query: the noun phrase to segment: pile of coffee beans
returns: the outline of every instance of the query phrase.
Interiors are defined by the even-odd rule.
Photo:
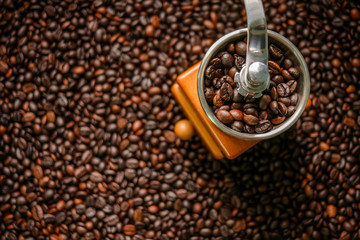
[[[360,144],[360,45],[360,6],[358,1],[339,1],[321,0],[299,1],[272,0],[263,2],[269,28],[286,37],[298,47],[308,64],[311,77],[311,103],[292,130],[276,138],[260,143],[235,160],[214,160],[196,134],[189,140],[180,140],[174,132],[174,125],[185,116],[169,91],[178,75],[203,58],[204,54],[216,39],[236,29],[247,27],[243,2],[226,0],[175,0],[171,1],[149,0],[48,0],[40,1],[0,0],[0,240],[117,239],[335,239],[360,239],[360,171],[359,166]]]
[[[240,41],[235,43],[231,43],[226,46],[226,50],[219,53],[210,61],[205,71],[205,88],[204,93],[206,101],[212,108],[218,120],[235,130],[240,132],[253,133],[264,133],[270,131],[274,125],[278,125],[284,122],[286,118],[292,116],[296,110],[296,105],[298,101],[299,95],[296,91],[300,73],[291,60],[285,57],[282,50],[273,44],[269,44],[269,59],[268,64],[270,79],[270,83],[269,88],[263,91],[263,95],[259,98],[254,98],[250,96],[242,96],[238,90],[239,86],[234,80],[235,74],[243,69],[245,62],[247,45],[245,41]]]

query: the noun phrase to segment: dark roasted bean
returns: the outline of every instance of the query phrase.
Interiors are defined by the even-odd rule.
[[[228,111],[224,110],[219,110],[216,114],[216,116],[219,120],[220,121],[225,124],[231,124],[234,120],[233,116]]]
[[[283,56],[283,52],[279,48],[272,44],[270,44],[269,48],[269,52],[272,57],[277,58],[281,58]]]
[[[273,126],[271,122],[268,120],[261,120],[255,127],[255,132],[258,133],[262,133],[267,132],[271,130]]]
[[[282,97],[286,97],[289,96],[289,95],[291,91],[289,85],[288,85],[284,83],[280,83],[277,87],[277,91],[278,95]]]

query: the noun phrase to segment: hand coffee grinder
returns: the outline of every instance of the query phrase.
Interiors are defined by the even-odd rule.
[[[274,137],[284,132],[294,125],[305,109],[309,97],[310,89],[310,78],[307,66],[303,57],[299,51],[288,39],[273,31],[267,30],[267,26],[263,6],[261,0],[244,0],[245,4],[248,28],[237,30],[223,36],[212,45],[205,55],[202,61],[194,65],[179,76],[176,83],[172,86],[172,92],[188,118],[191,122],[213,156],[217,159],[227,158],[228,159],[233,159],[240,155],[260,141]],[[261,97],[263,91],[268,87],[270,82],[268,68],[268,43],[273,43],[281,48],[286,56],[293,61],[294,66],[298,68],[300,72],[300,76],[298,80],[298,89],[299,99],[297,104],[295,113],[282,123],[276,126],[267,133],[253,134],[238,132],[222,124],[216,117],[212,110],[208,105],[205,99],[204,92],[204,73],[206,68],[213,57],[218,53],[226,48],[227,44],[247,38],[247,47],[246,62],[241,71],[236,73],[234,79],[238,84],[239,88],[234,90],[239,92],[244,96]]]

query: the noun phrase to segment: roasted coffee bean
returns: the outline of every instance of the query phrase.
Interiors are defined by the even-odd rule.
[[[231,128],[237,131],[243,131],[244,127],[244,125],[242,121],[235,121],[231,124]]]
[[[31,210],[33,218],[37,221],[41,221],[44,217],[44,213],[43,210],[40,205],[36,205],[32,208],[32,212]]]
[[[289,117],[293,115],[296,111],[296,107],[294,106],[289,106],[287,110],[287,117]]]
[[[284,82],[284,78],[280,75],[276,75],[270,79],[276,83],[274,84],[279,84]]]
[[[278,95],[277,90],[275,87],[272,87],[270,92],[271,96],[271,97],[273,100],[277,100],[278,99]]]
[[[226,53],[222,55],[221,58],[222,65],[227,68],[231,68],[234,64],[234,58],[230,53]]]
[[[219,89],[222,85],[224,83],[223,79],[217,77],[212,80],[212,85],[215,89]]]
[[[298,93],[295,93],[291,95],[290,98],[290,104],[294,106],[296,106],[296,105],[298,101],[298,95],[299,97]]]
[[[279,113],[278,102],[276,101],[272,101],[271,103],[270,101],[269,107],[272,113],[276,115],[277,114]]]
[[[216,69],[220,67],[221,65],[221,59],[219,58],[214,58],[210,61],[209,65],[211,65]]]
[[[237,43],[236,42],[235,49],[236,53],[242,57],[245,57],[246,56],[247,46],[246,42],[241,41]]]
[[[263,133],[267,132],[271,130],[273,126],[272,123],[268,120],[261,120],[255,127],[255,132],[258,133]]]
[[[217,107],[221,107],[224,103],[224,102],[221,97],[220,94],[216,94],[213,98],[213,105]]]
[[[291,101],[289,97],[280,97],[279,99],[278,97],[278,102],[282,102],[283,103],[287,106],[289,106],[291,103]]]
[[[278,116],[276,117],[271,119],[271,123],[275,125],[277,125],[281,123],[285,120],[285,116]]]
[[[128,224],[129,225],[125,225],[123,228],[123,232],[124,230],[125,235],[130,236],[134,236],[136,233],[136,227],[134,225]]]
[[[224,110],[219,110],[216,114],[216,116],[219,120],[220,121],[225,124],[231,124],[234,120],[233,116],[228,111]]]
[[[277,91],[278,95],[282,97],[286,97],[289,96],[289,95],[291,91],[289,85],[285,84],[286,83],[282,83],[277,86]]]
[[[268,60],[268,67],[270,71],[272,71],[273,74],[280,74],[281,70],[281,67],[275,62],[270,60],[269,62]]]
[[[295,91],[297,87],[297,81],[293,80],[291,80],[286,83],[289,87],[290,94],[293,94]]]
[[[269,117],[269,115],[267,111],[261,111],[259,114],[259,118],[260,122],[262,120],[267,120]]]
[[[263,110],[267,109],[269,104],[271,100],[271,97],[269,95],[263,94],[265,95],[261,96],[259,103],[259,108]]]
[[[206,101],[209,103],[210,103],[212,102],[215,95],[215,93],[213,89],[209,88],[205,88],[205,93],[204,93]]]
[[[293,63],[290,59],[286,58],[283,62],[283,67],[284,69],[288,69],[292,67],[293,65]]]
[[[226,75],[224,77],[223,75],[220,79],[221,84],[227,83],[231,85],[230,86],[233,88],[237,86],[236,85],[233,79],[234,78],[229,77],[231,76]]]
[[[278,114],[281,116],[287,116],[287,108],[285,104],[281,102],[276,103],[278,104]]]
[[[56,217],[52,214],[44,214],[44,220],[46,224],[48,224],[55,223],[56,221]]]
[[[289,80],[287,81],[292,80],[295,78],[285,69],[284,68],[281,72],[282,75],[284,79]]]
[[[235,60],[235,65],[238,71],[241,71],[246,61],[244,60],[246,59],[236,54],[234,54]]]
[[[243,112],[237,109],[232,109],[234,110],[230,110],[229,112],[232,116],[234,119],[234,120],[239,121],[243,120],[244,115]]]
[[[300,74],[299,70],[298,69],[294,67],[290,67],[289,69],[288,67],[288,72],[290,73],[292,77],[296,79],[299,78]]]
[[[222,100],[226,102],[226,101],[230,101],[233,97],[234,93],[234,91],[230,84],[226,82],[224,83],[223,83],[220,89],[220,96]]]
[[[278,47],[273,44],[270,44],[269,47],[269,52],[271,56],[277,59],[282,57],[283,55],[283,54],[282,50],[278,48]]]
[[[228,73],[229,77],[232,77],[230,78],[234,79],[236,73],[240,70],[237,69],[239,68],[233,67],[229,69]],[[236,62],[236,58],[235,60],[235,64],[237,67]]]
[[[258,116],[258,109],[254,107],[245,108],[244,106],[244,113],[249,115]]]
[[[2,61],[0,61],[0,72],[4,74],[6,74],[8,71],[8,64],[6,62]]]
[[[245,123],[249,125],[257,125],[259,122],[259,118],[253,115],[244,114],[244,118],[243,118]]]
[[[213,65],[211,65],[207,67],[205,73],[205,77],[211,80],[214,78],[215,74],[215,69]]]

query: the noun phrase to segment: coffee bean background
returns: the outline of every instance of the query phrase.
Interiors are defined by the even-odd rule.
[[[132,0],[124,1],[106,0],[84,1],[59,0],[37,1],[0,0],[0,239],[207,239],[360,239],[360,173],[359,168],[360,142],[360,70],[360,14],[358,1],[333,1],[327,0],[297,1],[271,0],[264,3],[269,28],[287,37],[298,47],[308,63],[311,79],[311,104],[292,130],[274,139],[262,142],[235,160],[214,160],[196,135],[190,141],[181,141],[173,132],[174,124],[185,116],[169,91],[177,76],[202,58],[213,42],[224,34],[246,26],[245,11],[241,1],[188,1]]]

